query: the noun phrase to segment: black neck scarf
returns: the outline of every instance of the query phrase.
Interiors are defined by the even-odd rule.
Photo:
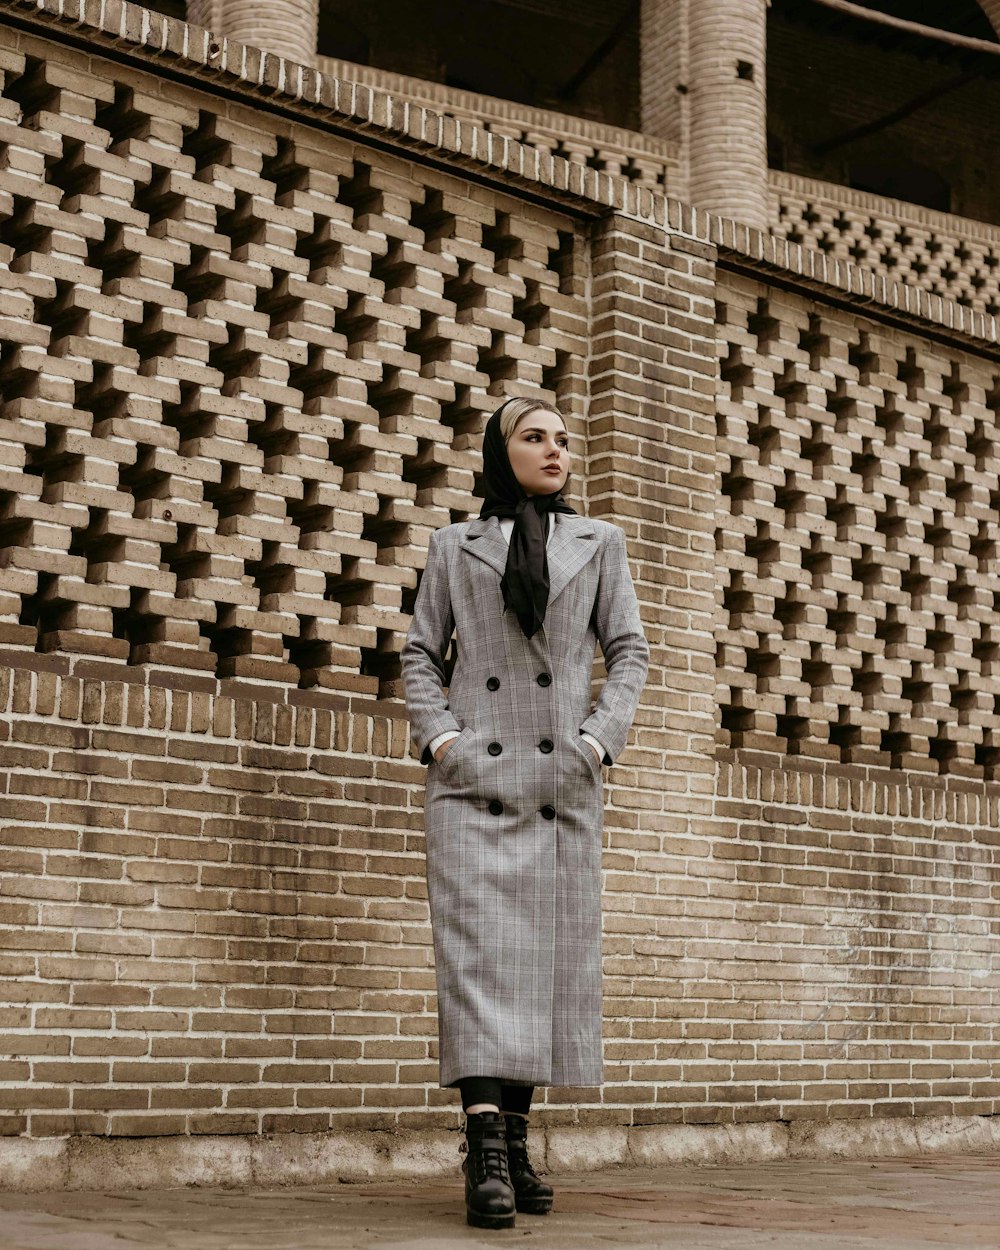
[[[513,518],[514,526],[509,545],[506,567],[501,583],[505,608],[515,612],[525,637],[531,638],[543,624],[549,595],[549,581],[546,548],[547,513],[552,512],[575,514],[576,510],[565,502],[561,493],[528,496],[514,474],[501,430],[500,418],[504,404],[492,414],[486,426],[483,447],[485,497],[479,517]]]

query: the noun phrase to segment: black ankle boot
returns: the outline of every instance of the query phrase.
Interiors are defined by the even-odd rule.
[[[467,1156],[462,1166],[465,1177],[467,1223],[475,1227],[494,1229],[513,1227],[515,1222],[515,1199],[508,1170],[506,1141],[500,1115],[494,1111],[467,1115],[465,1128]]]
[[[538,1177],[531,1164],[527,1151],[527,1117],[516,1113],[504,1112],[504,1119],[508,1156],[508,1164],[511,1184],[514,1190],[517,1211],[532,1214],[546,1214],[551,1211],[553,1203],[553,1188]]]

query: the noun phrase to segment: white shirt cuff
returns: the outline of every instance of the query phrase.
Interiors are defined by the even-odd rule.
[[[447,731],[433,738],[428,745],[431,756],[435,755],[438,749],[442,744],[459,736],[455,731]],[[582,733],[581,737],[590,744],[598,755],[599,760],[603,763],[605,752],[603,745],[592,735],[588,733]]]
[[[454,731],[446,731],[432,739],[428,745],[428,749],[433,757],[438,748],[445,742],[458,737],[458,733]]]
[[[582,732],[581,737],[586,741],[591,744],[597,753],[600,762],[603,763],[605,753],[605,749],[599,741],[589,733]]]

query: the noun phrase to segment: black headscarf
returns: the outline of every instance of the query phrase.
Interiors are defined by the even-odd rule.
[[[515,611],[524,635],[530,639],[543,624],[549,595],[549,581],[546,548],[546,527],[548,512],[575,513],[575,509],[568,505],[560,492],[528,497],[517,479],[510,463],[506,444],[501,431],[501,416],[505,403],[491,415],[486,427],[483,448],[485,497],[479,517],[513,517],[514,525],[510,540],[506,568],[501,583],[505,608]]]

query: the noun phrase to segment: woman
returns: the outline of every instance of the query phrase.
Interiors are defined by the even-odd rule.
[[[552,1190],[532,1170],[526,1147],[528,1110],[535,1085],[596,1086],[602,1082],[600,870],[603,823],[602,763],[611,764],[624,747],[645,681],[649,658],[620,529],[579,515],[562,499],[569,472],[568,436],[560,415],[541,402],[517,399],[504,403],[487,422],[483,448],[485,497],[478,520],[451,525],[433,535],[401,660],[413,743],[428,771],[425,802],[427,876],[436,965],[442,1087],[458,1085],[465,1114],[467,1221],[477,1227],[511,1227],[517,1210],[544,1214],[552,1207]],[[599,641],[609,675],[595,707],[591,700],[592,664]],[[457,656],[449,682],[445,657],[454,631]]]

